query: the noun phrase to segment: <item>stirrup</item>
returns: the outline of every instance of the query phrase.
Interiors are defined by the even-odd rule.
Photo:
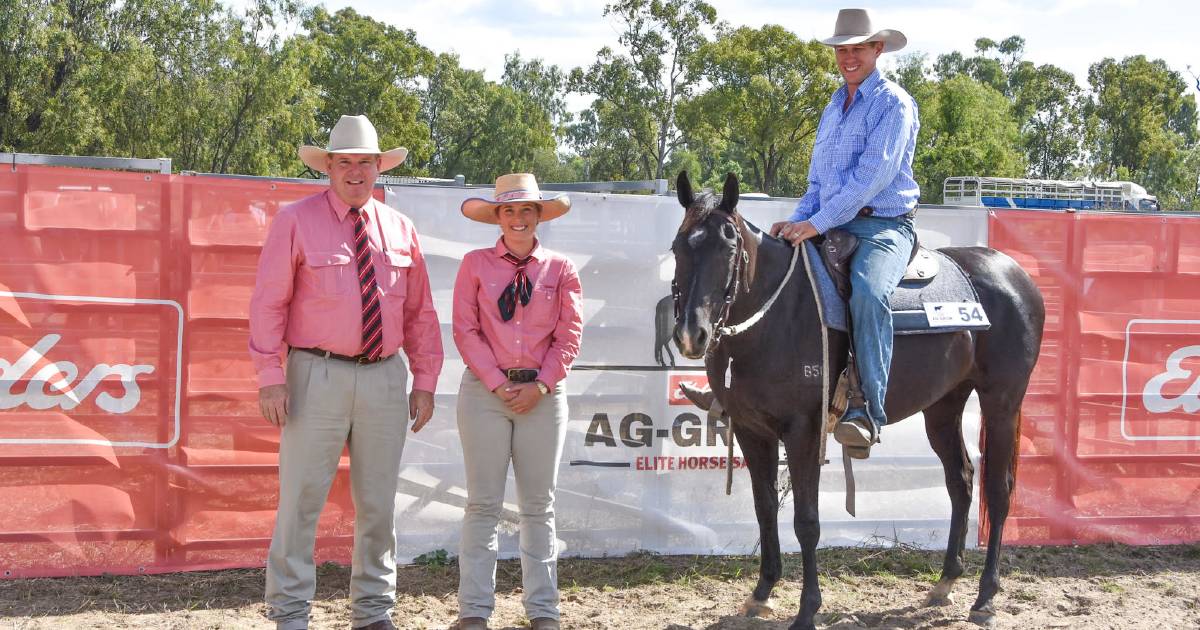
[[[869,457],[871,447],[880,441],[879,436],[879,429],[861,408],[857,409],[851,407],[838,423],[834,432],[835,438],[850,457],[857,459],[865,459]]]

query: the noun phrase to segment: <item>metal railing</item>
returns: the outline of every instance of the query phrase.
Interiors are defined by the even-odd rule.
[[[151,159],[90,156],[72,156],[18,153],[0,153],[0,164],[9,164],[13,171],[19,165],[60,166],[95,169],[152,172],[163,174],[172,174],[172,160],[168,158],[155,158]]]

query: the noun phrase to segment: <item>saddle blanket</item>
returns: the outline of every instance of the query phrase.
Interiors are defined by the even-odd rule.
[[[927,250],[937,260],[939,271],[931,280],[904,280],[889,299],[895,335],[936,334],[967,330],[986,330],[990,326],[979,302],[978,297],[966,274],[956,262],[944,254],[935,250]],[[823,262],[818,248],[810,241],[804,241],[823,308],[825,324],[829,327],[844,332],[848,331],[849,308],[838,294],[833,280]]]

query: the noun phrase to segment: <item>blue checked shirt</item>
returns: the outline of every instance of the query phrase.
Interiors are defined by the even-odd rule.
[[[848,110],[843,113],[843,107],[848,93],[845,84],[837,90],[822,115],[817,132],[808,178],[809,187],[789,219],[793,222],[808,220],[820,234],[848,222],[865,206],[873,207],[875,216],[892,217],[905,214],[916,208],[920,188],[913,178],[912,163],[919,126],[917,107],[912,97],[894,82],[883,79],[877,69],[860,85]]]

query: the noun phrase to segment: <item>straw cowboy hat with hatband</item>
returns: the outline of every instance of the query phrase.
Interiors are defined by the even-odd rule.
[[[874,29],[870,16],[866,9],[840,9],[835,24],[834,33],[832,37],[822,40],[823,44],[831,46],[850,45],[878,41],[884,42],[884,52],[893,52],[903,49],[907,43],[907,38],[902,32],[892,29]]]
[[[496,179],[494,198],[468,198],[461,204],[461,212],[466,217],[483,223],[498,224],[496,209],[501,205],[528,202],[534,203],[541,207],[540,222],[550,221],[567,213],[571,206],[570,198],[562,194],[547,196],[542,194],[534,175],[526,173],[502,175]]]
[[[328,148],[324,149],[309,145],[299,147],[299,157],[308,167],[317,172],[327,172],[326,157],[331,154],[371,154],[378,155],[380,159],[379,171],[383,172],[399,166],[405,159],[408,153],[407,148],[401,147],[386,151],[381,151],[378,142],[378,135],[375,128],[366,116],[352,116],[342,115],[331,131]]]

